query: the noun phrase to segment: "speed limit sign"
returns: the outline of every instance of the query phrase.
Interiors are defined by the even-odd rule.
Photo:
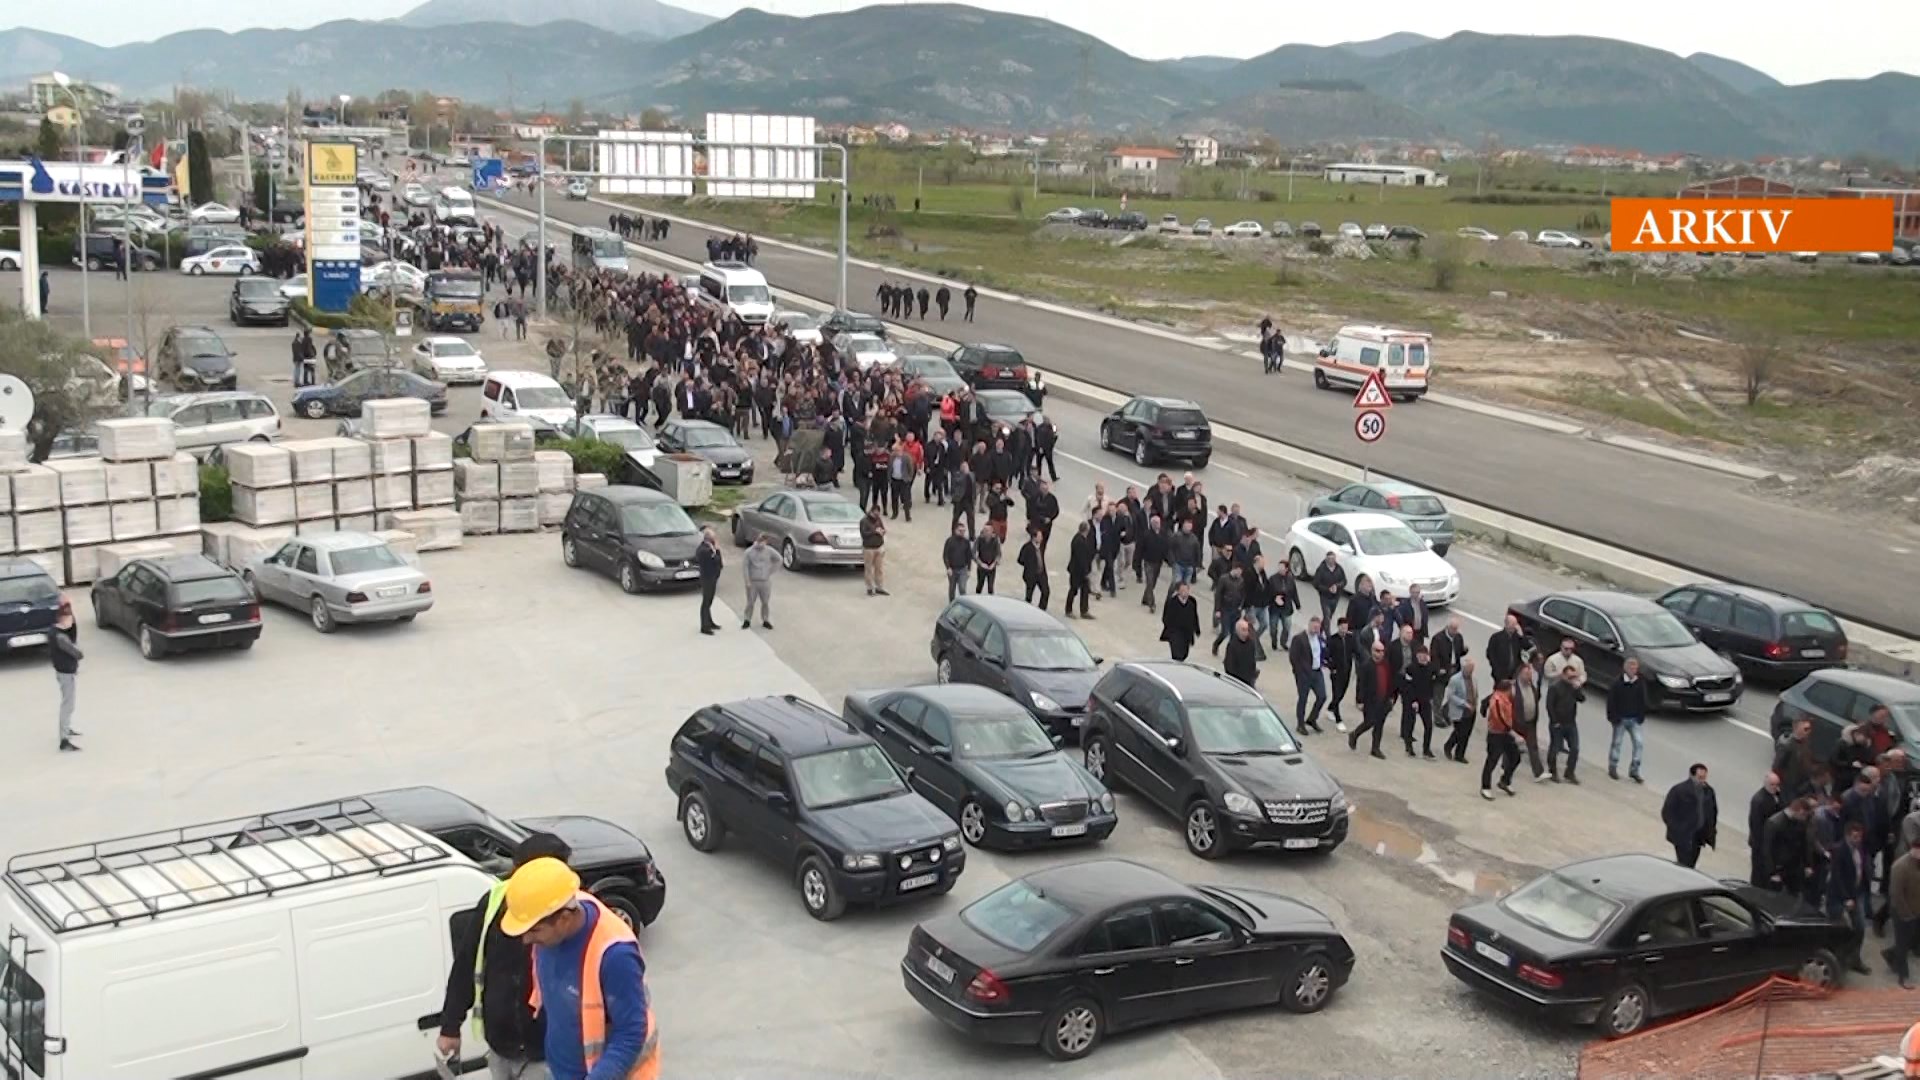
[[[1355,416],[1354,431],[1357,437],[1364,443],[1372,444],[1382,438],[1386,431],[1386,417],[1383,411],[1369,409],[1361,411]]]

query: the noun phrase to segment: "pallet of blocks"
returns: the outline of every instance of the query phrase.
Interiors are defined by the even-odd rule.
[[[401,529],[376,530],[373,535],[385,542],[392,551],[412,566],[418,567],[420,563],[418,541],[412,533]]]
[[[180,451],[167,458],[150,462],[152,474],[152,490],[155,497],[160,499],[192,495],[197,496],[199,492],[199,463],[190,452]]]
[[[413,468],[417,473],[452,469],[453,458],[452,438],[440,432],[429,432],[410,439],[413,449]]]
[[[606,476],[601,473],[579,473],[574,476],[574,490],[578,491],[595,490],[609,486]]]
[[[56,473],[61,507],[69,507],[104,504],[108,501],[105,462],[99,457],[89,456],[57,459],[46,463],[46,467]]]
[[[368,478],[372,474],[371,459],[372,452],[370,444],[364,440],[337,436],[313,441],[330,445],[332,452],[333,479],[337,481]]]
[[[537,497],[503,498],[498,502],[499,530],[504,533],[521,533],[538,531],[540,527],[540,505]]]
[[[8,473],[23,468],[29,463],[28,454],[28,446],[24,431],[17,428],[0,429],[0,473]],[[4,511],[6,506],[0,506],[0,511]]]
[[[277,445],[289,454],[292,483],[297,484],[330,483],[334,478],[334,449],[330,438],[283,441]]]
[[[0,512],[0,556],[12,555],[15,550],[15,540],[14,521],[12,515]],[[4,478],[0,476],[0,484],[3,484]]]
[[[244,443],[227,447],[223,452],[231,483],[233,516],[238,523],[256,528],[279,526],[293,522],[297,516],[293,486],[293,454],[282,446],[263,443]]]
[[[112,463],[150,462],[172,458],[177,451],[174,422],[164,417],[118,417],[102,420],[94,425],[100,455],[104,461]]]
[[[473,460],[487,462],[530,462],[534,460],[535,441],[531,427],[525,423],[481,422],[471,427],[470,450]]]
[[[423,552],[459,548],[463,543],[462,520],[460,513],[452,508],[438,507],[384,513],[379,516],[378,526],[380,530],[401,530],[414,535],[417,551]]]
[[[94,550],[97,561],[97,580],[103,580],[111,577],[127,564],[138,559],[159,559],[182,553],[170,540],[152,539],[102,545]],[[197,553],[199,549],[197,545],[192,552],[183,553]]]
[[[424,400],[412,398],[370,399],[362,403],[360,431],[363,437],[370,439],[411,438],[427,437],[431,432],[431,413],[429,404]]]
[[[68,583],[66,576],[65,554],[63,550],[57,548],[52,550],[32,551],[22,551],[17,553],[17,557],[33,562],[41,567],[53,580],[56,586],[65,587]]]
[[[205,524],[201,531],[202,553],[214,561],[236,571],[243,571],[256,559],[275,552],[296,534],[294,526],[286,525],[258,528],[237,522],[219,522]]]
[[[564,451],[535,450],[534,460],[538,473],[538,510],[541,527],[557,526],[562,523],[570,506],[575,482],[574,466],[572,456]]]

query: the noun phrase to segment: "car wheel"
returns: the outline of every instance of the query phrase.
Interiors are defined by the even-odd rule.
[[[953,664],[950,656],[944,653],[938,657],[936,668],[936,680],[938,684],[943,685],[951,684],[953,680]]]
[[[638,907],[628,898],[618,892],[601,893],[593,889],[588,889],[608,908],[612,911],[631,929],[636,931],[642,928],[643,924]]]
[[[0,259],[0,270],[18,270],[18,264],[11,259]]]
[[[1330,384],[1323,370],[1316,368],[1313,373],[1313,381],[1316,388],[1322,390],[1330,389]]]
[[[317,595],[310,598],[310,619],[315,629],[322,634],[332,633],[337,627],[337,623],[330,609],[323,598]]]
[[[1630,1035],[1644,1027],[1650,1017],[1650,1000],[1646,991],[1640,984],[1628,982],[1616,987],[1603,1001],[1597,1019],[1597,1025],[1608,1038],[1619,1038]]]
[[[1805,960],[1799,969],[1798,978],[1803,982],[1825,989],[1837,989],[1843,980],[1843,970],[1835,955],[1827,949],[1816,950]]]
[[[708,801],[702,792],[694,789],[682,797],[679,815],[681,819],[684,833],[691,847],[703,853],[710,853],[719,849],[725,834],[724,826],[713,817]]]
[[[136,631],[136,640],[142,657],[150,661],[156,661],[163,658],[166,650],[160,639],[148,624],[140,623]]]
[[[1280,1003],[1287,1011],[1302,1014],[1317,1012],[1330,1000],[1335,988],[1332,963],[1325,953],[1316,951],[1309,953],[1295,961],[1289,968],[1282,984]]]
[[[729,522],[730,536],[736,547],[746,547],[741,528],[741,520],[738,514],[730,515]]]
[[[1192,803],[1187,810],[1184,832],[1187,846],[1190,852],[1204,859],[1213,860],[1224,854],[1224,845],[1218,816],[1212,804],[1203,798]]]
[[[619,574],[619,585],[628,594],[638,594],[641,590],[641,584],[637,569],[630,560],[622,564]]]
[[[90,272],[95,271],[99,271],[102,267],[101,261],[96,257],[88,257],[85,261],[85,266]]]
[[[977,800],[969,799],[962,805],[958,822],[962,837],[969,845],[977,847],[983,843],[987,833],[986,812]]]
[[[790,538],[783,541],[781,552],[782,567],[790,571],[796,569],[798,564],[797,547]]]
[[[302,408],[302,412],[308,419],[319,420],[324,419],[327,414],[327,408],[325,402],[317,398],[309,400]]]
[[[1307,577],[1307,569],[1303,554],[1297,547],[1289,552],[1288,559],[1289,567],[1294,578],[1298,581],[1305,581]]]
[[[1202,469],[1206,468],[1210,460],[1210,454],[1199,457],[1195,462],[1195,468]]]
[[[1041,1032],[1041,1049],[1051,1058],[1062,1061],[1078,1060],[1090,1054],[1102,1040],[1104,1025],[1101,1011],[1095,1002],[1086,998],[1074,998],[1057,1007],[1046,1019]]]
[[[818,856],[809,856],[802,862],[798,874],[798,882],[803,903],[810,915],[821,921],[833,921],[844,913],[845,901],[833,887],[831,876],[824,861]]]
[[[1110,426],[1104,423],[1100,426],[1099,437],[1099,445],[1102,450],[1110,452],[1113,448]]]
[[[1111,788],[1113,784],[1107,774],[1108,757],[1107,742],[1104,737],[1096,735],[1087,738],[1083,746],[1083,765],[1087,772],[1097,780]]]
[[[189,268],[188,272],[190,276],[200,276],[204,274],[204,267],[197,264]]]
[[[562,545],[563,564],[570,568],[577,568],[579,564],[578,552],[575,540],[569,536],[563,536]]]
[[[1145,439],[1137,436],[1133,452],[1133,459],[1138,466],[1147,468],[1151,463],[1151,455]]]

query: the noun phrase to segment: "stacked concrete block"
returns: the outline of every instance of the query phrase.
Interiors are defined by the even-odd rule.
[[[498,499],[501,493],[500,484],[500,466],[498,462],[473,459],[460,459],[454,463],[453,473],[457,495],[463,500],[472,499]]]
[[[99,452],[104,461],[121,463],[170,459],[176,452],[175,426],[171,420],[163,417],[122,417],[103,420],[95,425]]]
[[[560,492],[542,492],[537,499],[539,506],[539,516],[542,527],[553,527],[562,524],[573,500],[573,492]]]
[[[375,531],[377,523],[377,514],[370,511],[365,513],[349,515],[340,515],[336,520],[339,531],[353,531],[371,533]]]
[[[499,475],[498,490],[500,498],[529,498],[538,494],[541,489],[538,463],[531,460],[519,461],[504,461],[499,464]]]
[[[410,473],[413,469],[413,440],[402,438],[367,439],[364,444],[369,452],[369,473],[376,476]]]
[[[394,553],[410,564],[417,567],[420,563],[417,537],[409,531],[398,529],[385,529],[372,533],[387,544]]]
[[[330,444],[333,456],[333,480],[339,481],[365,478],[371,475],[371,445],[363,440],[335,437],[315,441]]]
[[[500,520],[501,501],[496,499],[467,499],[458,504],[458,515],[462,532],[468,535],[490,535],[500,531]]]
[[[296,520],[309,521],[333,517],[336,511],[333,496],[334,486],[329,482],[310,483],[296,483],[293,487]]]
[[[374,439],[423,437],[429,434],[431,422],[430,406],[426,401],[412,398],[372,399],[363,403],[361,410],[361,431],[364,436]]]
[[[60,505],[66,507],[102,504],[107,502],[106,470],[104,461],[97,457],[77,457],[53,460],[45,465],[57,475]]]
[[[503,498],[499,503],[499,530],[506,533],[533,532],[540,528],[540,504],[537,496],[520,498]]]
[[[89,545],[111,542],[114,538],[112,534],[112,514],[109,504],[102,503],[95,505],[78,505],[66,507],[59,515],[62,523],[61,538],[68,545]],[[56,540],[54,547],[60,546],[60,541]]]
[[[462,519],[460,513],[452,509],[442,507],[390,512],[380,515],[380,530],[401,530],[414,535],[417,550],[422,552],[458,548],[462,546]]]
[[[151,480],[153,495],[157,498],[165,498],[199,494],[199,462],[188,452],[180,451],[165,459],[156,460],[150,463],[152,474]]]
[[[116,542],[148,538],[160,532],[158,510],[155,501],[149,500],[111,504],[111,516],[112,540]],[[168,500],[175,503],[180,500]]]
[[[66,585],[80,585],[89,584],[99,579],[100,553],[106,545],[70,546],[64,549],[66,560]]]
[[[335,513],[339,516],[370,514],[375,511],[374,492],[375,481],[371,478],[364,477],[357,479],[335,481],[333,488]]]
[[[474,460],[495,462],[516,461],[532,461],[535,450],[535,441],[531,427],[527,424],[483,422],[472,426],[470,451]]]
[[[335,478],[333,439],[286,440],[279,444],[290,456],[290,464],[293,483],[298,484],[329,483]]]
[[[0,513],[0,555],[11,555],[15,549],[15,542],[14,521],[10,514]]]
[[[239,523],[257,528],[277,526],[295,521],[295,501],[293,489],[293,453],[280,444],[246,443],[227,447],[224,455],[232,485],[233,515]]]
[[[64,533],[62,512],[58,510],[41,510],[13,515],[14,551],[20,554],[48,551],[57,551],[63,544]]]
[[[570,492],[573,487],[574,468],[572,456],[564,451],[548,450],[535,450],[534,460],[538,468],[538,490],[543,493],[556,492]]]
[[[269,488],[251,488],[235,484],[232,489],[234,519],[242,524],[258,528],[285,524],[296,520],[295,492],[291,485]]]
[[[272,527],[258,528],[242,526],[224,534],[221,548],[222,556],[218,561],[237,572],[246,569],[259,559],[275,552],[296,534],[295,526],[282,525]]]
[[[336,519],[332,517],[310,519],[295,522],[295,533],[302,536],[336,532],[339,528]]]
[[[416,474],[394,474],[373,477],[371,481],[373,492],[374,511],[411,509],[415,504],[413,483]]]
[[[65,554],[63,550],[57,548],[53,550],[33,551],[23,551],[18,553],[20,557],[37,564],[52,578],[57,586],[65,587],[68,583],[66,576]]]
[[[444,469],[412,473],[411,478],[414,507],[450,506],[456,502],[455,473],[453,469]]]
[[[599,489],[609,485],[604,474],[598,473],[579,473],[574,476],[574,490],[581,491]]]
[[[197,494],[188,494],[177,497],[156,499],[158,529],[161,534],[173,536],[197,533],[201,524],[200,515],[200,501]]]
[[[115,462],[108,461],[105,465],[107,499],[113,503],[123,503],[137,501],[150,501],[155,497],[153,464],[147,461]]]
[[[16,428],[0,429],[0,472],[9,472],[23,468],[28,464],[28,445],[24,431]]]
[[[418,472],[450,469],[453,463],[452,438],[440,432],[430,432],[410,439],[413,449],[413,469]]]

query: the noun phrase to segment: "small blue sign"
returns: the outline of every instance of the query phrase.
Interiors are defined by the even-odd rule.
[[[472,164],[472,186],[475,191],[503,191],[508,185],[504,161],[499,158],[476,158]]]
[[[361,264],[355,261],[313,260],[310,280],[310,293],[311,301],[316,310],[326,312],[346,312],[359,289]]]

